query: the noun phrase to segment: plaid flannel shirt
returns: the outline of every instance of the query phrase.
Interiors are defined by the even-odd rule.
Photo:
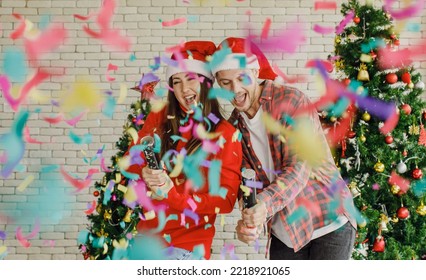
[[[285,86],[275,86],[272,81],[266,80],[263,84],[263,88],[260,100],[263,111],[271,114],[286,128],[291,129],[289,122],[298,110],[309,107],[308,116],[309,120],[315,129],[322,141],[317,145],[322,145],[326,150],[327,156],[320,166],[313,168],[293,154],[280,135],[274,135],[268,132],[268,138],[275,170],[277,175],[274,181],[270,182],[258,158],[251,147],[250,134],[242,117],[236,109],[232,112],[229,122],[237,127],[242,134],[242,143],[243,155],[242,168],[250,168],[256,171],[256,180],[263,182],[263,189],[258,192],[258,199],[263,201],[266,205],[269,220],[273,215],[278,215],[290,237],[295,253],[310,242],[314,230],[322,227],[333,221],[339,215],[345,215],[356,229],[356,223],[350,209],[354,209],[352,196],[335,164],[328,145],[316,110],[306,95],[294,88]],[[308,214],[301,217],[296,212],[302,204],[306,208]],[[288,222],[288,217],[293,217],[293,222]]]

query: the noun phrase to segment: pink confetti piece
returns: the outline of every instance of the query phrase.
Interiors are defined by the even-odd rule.
[[[92,13],[88,14],[90,15],[85,16],[77,14],[72,15],[75,16],[73,17],[78,19],[81,20],[86,21],[90,19],[94,14]]]
[[[81,112],[80,114],[73,118],[68,120],[65,120],[66,123],[71,126],[75,126],[81,119],[86,113],[85,111]]]
[[[299,46],[307,40],[304,34],[304,29],[302,24],[297,22],[293,22],[288,24],[287,28],[280,31],[277,36],[270,37],[266,40],[262,40],[261,42],[257,42],[257,46],[263,51],[282,51],[290,54],[295,52]],[[291,40],[288,39],[291,38]]]
[[[184,133],[185,133],[189,132],[192,128],[194,123],[192,119],[191,120],[190,118],[187,126],[183,126],[179,127],[179,132]]]
[[[87,206],[88,209],[83,212],[87,215],[88,215],[92,214],[96,208],[96,202],[97,201],[93,200],[90,205],[89,202]]]
[[[338,35],[342,33],[347,24],[351,22],[354,17],[355,13],[352,9],[344,18],[339,24],[336,28],[336,35]]]
[[[18,98],[13,98],[10,92],[11,86],[10,82],[7,76],[0,75],[0,89],[2,92],[4,97],[14,111],[16,112],[21,104],[24,102],[27,96],[33,87],[35,87],[50,76],[49,74],[40,70],[36,73],[34,77],[25,84],[21,90],[20,94]]]
[[[53,248],[54,246],[55,248],[55,240],[44,240],[43,243],[44,246],[48,246]]]
[[[410,186],[410,181],[404,178],[399,175],[394,171],[392,171],[391,176],[388,181],[389,183],[389,184],[393,185],[394,184],[399,186],[402,192],[406,193],[408,190]]]
[[[372,189],[376,191],[380,189],[380,185],[376,183],[375,182],[372,186]]]
[[[28,126],[27,125],[24,129],[24,136],[25,142],[29,143],[38,144],[43,144],[43,142],[41,142],[33,138],[31,138],[30,133]]]
[[[314,9],[317,10],[333,10],[337,8],[337,3],[334,1],[315,1],[314,5]]]
[[[317,63],[320,63],[325,70],[330,73],[333,71],[333,65],[330,61],[326,60],[309,60],[305,65],[305,67],[311,68],[316,66]]]
[[[61,114],[56,115],[58,116],[52,117],[43,117],[43,120],[51,124],[55,124],[59,123],[63,120],[64,116]]]
[[[48,53],[62,45],[65,40],[67,36],[67,32],[61,25],[57,24],[51,26],[43,31],[35,40],[25,39],[24,44],[29,61],[34,65],[39,59],[42,54]]]
[[[334,32],[335,30],[335,28],[333,27],[324,27],[317,24],[314,24],[313,31],[314,29],[314,32],[321,34],[330,34]]]
[[[13,40],[15,40],[23,36],[24,32],[25,32],[26,24],[25,20],[21,15],[17,14],[12,14],[14,17],[21,21],[19,25],[15,31],[10,34],[10,38]]]
[[[392,8],[392,4],[393,5],[395,1],[393,0],[385,0],[384,6],[386,11],[390,13],[392,17],[398,20],[400,20],[416,16],[417,15],[422,12],[425,5],[425,0],[417,0],[416,3],[401,10],[397,11]]]
[[[169,27],[177,25],[183,23],[184,23],[188,20],[184,17],[180,17],[182,18],[177,18],[173,20],[167,21],[163,21],[161,22],[163,27]]]
[[[83,30],[90,36],[94,38],[102,41],[106,44],[111,46],[119,50],[128,51],[130,50],[130,42],[129,38],[120,35],[120,31],[116,29],[111,29],[111,23],[115,8],[115,0],[104,0],[101,8],[96,18],[96,21],[100,29],[99,33],[89,28],[87,25],[83,26]]]
[[[181,221],[180,226],[184,227],[186,222],[186,217],[184,213],[181,213],[180,216]]]
[[[268,37],[269,32],[271,24],[271,20],[270,18],[266,18],[264,25],[262,29],[261,35],[261,39],[267,39]]]
[[[107,81],[114,81],[115,79],[115,78],[110,76],[109,73],[110,71],[114,71],[118,70],[118,66],[116,65],[114,65],[110,63],[109,62],[106,74],[106,77]]]
[[[22,231],[22,229],[19,225],[16,229],[16,237],[19,242],[23,247],[27,248],[31,246],[31,244],[28,240],[35,237],[38,233],[40,229],[40,224],[38,220],[36,220],[33,230],[33,231],[26,236],[23,236]]]
[[[133,187],[137,197],[137,201],[139,205],[148,211],[154,210],[156,209],[151,200],[146,194],[147,192],[146,185],[143,180],[140,180],[136,182],[136,186]]]
[[[113,171],[113,169],[111,169],[107,167],[106,168],[105,159],[102,157],[100,161],[100,164],[102,171],[108,173]]]
[[[64,179],[74,187],[76,188],[77,192],[79,192],[84,189],[90,186],[91,182],[91,178],[81,179],[72,177],[64,170],[62,166],[61,165],[60,171]]]
[[[187,201],[188,205],[191,207],[192,211],[195,211],[197,208],[197,206],[195,202],[192,198],[188,198]]]

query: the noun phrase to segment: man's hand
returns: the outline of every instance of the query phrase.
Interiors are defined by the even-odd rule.
[[[243,221],[241,220],[240,219],[237,223],[236,229],[237,235],[238,240],[239,240],[249,245],[250,245],[256,240],[259,238],[259,231],[257,227],[251,228],[245,226]]]
[[[267,215],[267,211],[266,206],[264,202],[258,200],[256,205],[250,208],[243,209],[242,212],[242,220],[244,224],[248,227],[252,228],[253,227],[261,227],[266,221]]]

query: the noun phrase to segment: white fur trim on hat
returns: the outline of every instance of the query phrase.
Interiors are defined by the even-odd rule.
[[[260,66],[256,56],[254,55],[247,57],[247,55],[243,53],[233,53],[225,56],[225,57],[221,62],[216,64],[212,66],[212,72],[213,76],[215,76],[217,72],[222,70],[241,69],[260,69]],[[244,68],[241,61],[245,58],[245,59],[246,64]]]
[[[209,71],[209,66],[204,62],[199,60],[193,59],[182,59],[181,62],[183,65],[180,67],[176,67],[169,65],[168,66],[166,70],[166,80],[168,81],[172,75],[179,73],[186,72],[190,72],[200,74],[212,80],[214,80],[214,78],[210,70]]]

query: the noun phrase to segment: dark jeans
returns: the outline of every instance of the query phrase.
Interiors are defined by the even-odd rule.
[[[288,247],[273,235],[270,246],[270,259],[273,260],[346,260],[350,259],[355,239],[356,231],[349,222],[338,229],[330,233],[315,239],[311,241],[304,247],[297,252],[294,252],[293,248]]]

